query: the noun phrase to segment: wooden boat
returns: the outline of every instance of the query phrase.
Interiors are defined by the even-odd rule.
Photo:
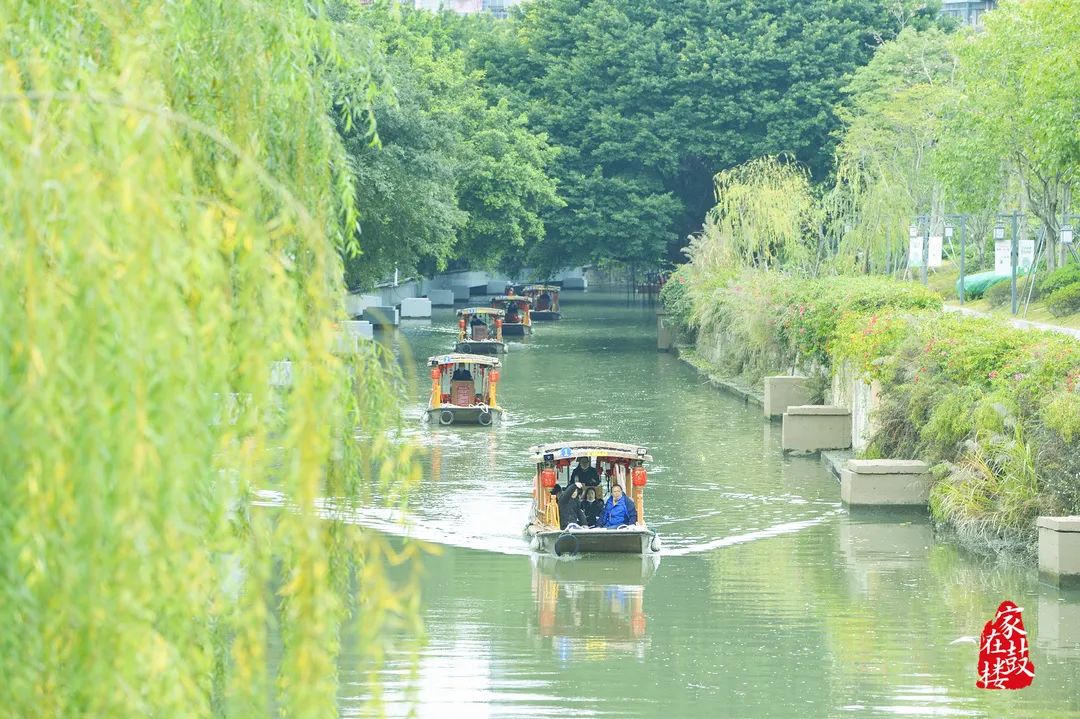
[[[559,555],[597,552],[647,555],[660,551],[660,539],[645,523],[644,491],[647,481],[645,463],[651,461],[646,449],[635,445],[600,441],[583,441],[535,446],[530,449],[530,456],[537,469],[533,479],[534,495],[530,520],[524,533],[534,551]],[[637,511],[637,524],[609,529],[582,527],[572,524],[561,530],[557,498],[550,493],[554,486],[566,487],[570,480],[573,462],[582,456],[595,460],[597,469],[602,475],[601,490],[605,490],[604,502],[610,495],[612,486],[617,483],[635,503]]]
[[[533,321],[551,321],[561,319],[561,312],[559,304],[559,294],[561,287],[550,285],[537,284],[525,286],[522,290],[522,294],[533,299],[533,306],[531,317]]]
[[[504,310],[487,307],[470,307],[458,310],[459,326],[459,336],[455,349],[458,353],[491,355],[505,353],[507,349],[503,340],[502,325],[505,314]]]
[[[523,295],[500,295],[492,298],[490,307],[504,310],[506,314],[502,326],[502,336],[523,336],[532,333],[531,311],[533,303],[532,299]],[[516,315],[518,321],[511,321],[514,317],[512,309]]]
[[[431,370],[432,387],[427,412],[428,421],[446,426],[456,424],[474,424],[489,426],[501,418],[503,410],[498,406],[496,399],[496,388],[499,378],[500,360],[490,356],[467,354],[446,354],[427,358]]]

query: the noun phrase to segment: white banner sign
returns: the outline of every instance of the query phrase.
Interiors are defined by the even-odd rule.
[[[1008,240],[995,241],[995,275],[1002,276],[1011,276],[1011,242]]]
[[[1030,269],[1034,263],[1036,245],[1035,240],[1020,240],[1018,244],[1018,268]]]
[[[911,237],[909,243],[909,267],[921,267],[923,262],[922,255],[922,243],[923,241],[921,237]]]
[[[943,238],[940,236],[930,236],[928,244],[928,267],[941,267],[942,263],[942,254]]]

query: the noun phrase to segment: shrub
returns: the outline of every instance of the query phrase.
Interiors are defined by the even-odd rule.
[[[1046,303],[1049,310],[1055,317],[1060,317],[1080,311],[1080,283],[1074,283],[1062,287],[1052,292],[1046,299]]]
[[[1057,290],[1070,285],[1080,284],[1080,264],[1074,263],[1059,268],[1043,278],[1039,284],[1039,291],[1043,297],[1050,295]]]
[[[1011,298],[1011,285],[1010,280],[1006,278],[998,281],[989,286],[984,292],[983,297],[992,308],[1002,306],[1010,302]]]
[[[682,333],[691,334],[691,323],[692,303],[689,291],[688,273],[689,265],[684,265],[675,270],[669,277],[660,292],[659,297],[661,304],[665,307],[674,323]]]

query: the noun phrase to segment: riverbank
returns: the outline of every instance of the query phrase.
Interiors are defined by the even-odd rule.
[[[1034,554],[1036,515],[1080,513],[1080,455],[1072,444],[1080,435],[1080,342],[1062,334],[1009,327],[996,320],[946,312],[938,295],[918,285],[881,278],[800,279],[777,273],[751,272],[712,277],[688,266],[675,273],[661,297],[684,338],[695,346],[691,357],[699,371],[753,391],[767,375],[796,373],[808,376],[817,400],[844,402],[837,394],[838,379],[854,378],[874,387],[875,403],[860,456],[926,460],[935,468],[930,509],[935,522],[952,530],[964,544],[980,552]]]

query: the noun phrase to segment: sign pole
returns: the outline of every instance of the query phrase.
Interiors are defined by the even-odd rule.
[[[965,299],[965,245],[966,215],[960,214],[960,247],[959,270],[959,303],[963,306]]]
[[[922,252],[921,275],[922,284],[927,285],[928,283],[928,263],[929,241],[929,218],[924,226],[922,241]]]
[[[1018,215],[1014,212],[1012,216],[1011,257],[1011,311],[1014,316],[1017,314],[1017,273],[1018,251]]]

